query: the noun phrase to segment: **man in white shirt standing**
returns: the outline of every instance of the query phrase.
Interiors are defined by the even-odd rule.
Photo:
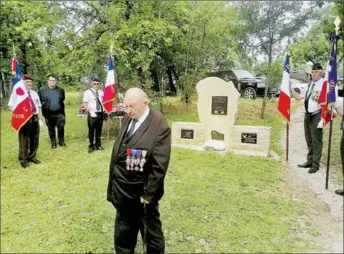
[[[91,88],[87,89],[84,93],[83,100],[83,104],[86,109],[88,113],[88,123],[89,135],[88,133],[90,143],[88,151],[90,153],[96,150],[102,150],[100,137],[101,137],[103,122],[103,109],[102,105],[103,97],[103,91],[99,89],[100,83],[100,78],[92,78],[91,83]]]
[[[291,93],[296,100],[304,99],[305,116],[304,119],[304,129],[305,137],[308,149],[307,160],[304,164],[298,164],[298,167],[306,168],[310,168],[308,171],[309,174],[315,173],[319,170],[322,153],[323,143],[323,129],[319,125],[321,118],[321,108],[318,103],[324,80],[323,76],[324,72],[322,67],[319,63],[315,63],[312,67],[311,76],[312,80],[309,84],[306,92],[305,97],[301,97],[294,89],[291,89]],[[338,107],[337,103],[334,107]]]
[[[22,167],[24,168],[28,167],[30,162],[37,164],[41,163],[36,157],[37,152],[39,144],[39,135],[41,122],[39,119],[39,115],[41,104],[38,94],[32,88],[32,77],[24,74],[23,81],[26,89],[27,89],[30,100],[30,104],[33,114],[31,118],[21,127],[18,133],[19,139],[19,154],[18,158]],[[17,95],[14,93],[12,93],[9,100],[8,107],[13,111],[17,101]]]

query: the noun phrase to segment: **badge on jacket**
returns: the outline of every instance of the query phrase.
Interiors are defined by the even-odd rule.
[[[145,156],[146,158],[147,150],[137,149],[127,149],[127,150],[126,169],[129,171],[138,171],[143,172],[143,166],[145,165],[146,161]]]

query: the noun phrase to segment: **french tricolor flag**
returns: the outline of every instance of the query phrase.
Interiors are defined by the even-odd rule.
[[[290,56],[288,55],[287,54],[284,66],[283,76],[282,81],[281,88],[279,96],[278,109],[283,116],[289,121],[290,121],[290,100],[291,102],[290,95]]]
[[[113,101],[115,100],[116,96],[116,88],[115,79],[114,64],[114,60],[112,56],[110,56],[108,60],[107,69],[107,75],[106,82],[104,90],[103,102],[102,103],[103,107],[107,114],[111,114],[113,107]]]
[[[28,93],[23,81],[23,76],[18,62],[15,55],[12,60],[12,72],[14,76],[13,79],[13,92],[12,96],[14,97],[13,101],[14,103],[12,111],[12,119],[11,124],[13,128],[18,132],[22,126],[30,119],[33,114],[31,107],[29,98]]]

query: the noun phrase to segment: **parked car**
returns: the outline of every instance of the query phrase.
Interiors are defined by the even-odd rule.
[[[276,87],[269,87],[268,92],[267,94],[268,98],[275,98],[279,97],[280,89]],[[265,89],[266,83],[265,85],[265,81],[266,77],[264,76],[258,76],[255,78],[259,80],[258,87],[261,88],[261,89]],[[265,91],[263,90],[263,94]]]
[[[245,70],[241,69],[228,70],[218,71],[217,69],[213,69],[213,71],[205,74],[208,77],[217,77],[222,79],[226,81],[227,82],[232,81],[234,85],[239,92],[243,98],[247,98],[254,99],[258,96],[264,96],[264,94],[265,84],[260,80],[254,77],[252,74]]]

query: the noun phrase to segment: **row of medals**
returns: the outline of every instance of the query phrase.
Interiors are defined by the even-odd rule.
[[[147,153],[147,151],[146,150],[132,149],[127,149],[127,150],[126,169],[129,171],[138,171],[143,172],[143,167],[146,161],[145,157]]]

